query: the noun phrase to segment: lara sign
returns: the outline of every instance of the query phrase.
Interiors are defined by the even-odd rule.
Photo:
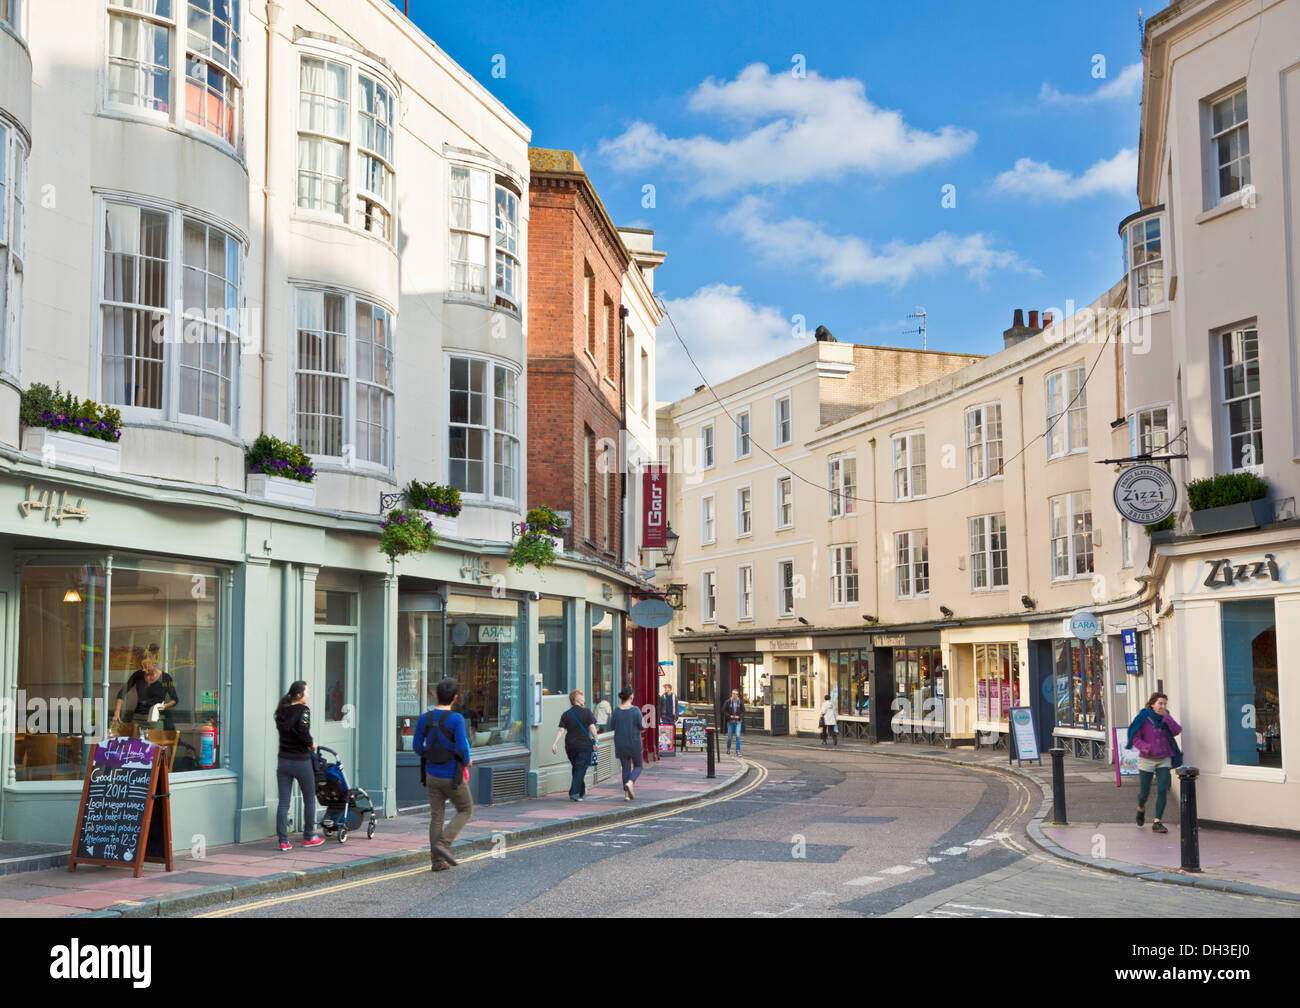
[[[1123,517],[1134,524],[1147,525],[1159,523],[1173,513],[1177,499],[1176,485],[1168,472],[1161,466],[1145,464],[1132,466],[1124,470],[1117,479],[1113,491],[1113,499],[1117,509]]]

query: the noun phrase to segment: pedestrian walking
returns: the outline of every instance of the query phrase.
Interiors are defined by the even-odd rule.
[[[821,744],[826,745],[828,736],[836,747],[838,744],[837,720],[835,707],[828,692],[824,699],[819,720],[819,725],[821,729]]]
[[[737,757],[740,753],[742,728],[745,709],[743,701],[738,690],[732,689],[730,698],[724,705],[724,713],[727,723],[727,754],[730,755],[733,738]]]
[[[640,710],[633,705],[634,689],[626,685],[619,693],[620,704],[612,713],[611,722],[615,738],[615,754],[620,762],[626,800],[631,801],[635,799],[634,783],[643,771],[643,718]]]
[[[472,816],[473,804],[469,791],[467,769],[472,763],[464,716],[452,709],[459,697],[459,682],[452,678],[444,678],[436,686],[436,706],[422,714],[418,720],[413,738],[413,749],[421,758],[421,777],[430,805],[429,835],[431,871],[443,871],[458,864],[449,849]],[[456,813],[449,823],[444,824],[447,801],[452,803]]]
[[[1143,709],[1130,724],[1128,734],[1128,747],[1138,750],[1139,788],[1136,822],[1139,827],[1144,825],[1145,811],[1153,776],[1157,783],[1157,793],[1152,832],[1164,834],[1168,832],[1162,821],[1167,799],[1170,781],[1170,770],[1181,766],[1183,762],[1182,754],[1174,738],[1182,729],[1168,712],[1167,695],[1161,692],[1154,692]]]
[[[278,790],[278,802],[276,822],[280,850],[287,853],[292,847],[288,835],[288,818],[294,780],[298,782],[304,801],[303,847],[315,847],[324,843],[323,838],[314,834],[316,811],[315,780],[311,756],[317,747],[310,733],[310,711],[308,705],[308,684],[304,681],[294,681],[280,700],[274,713],[274,719],[279,735],[279,747],[276,773]]]
[[[673,691],[673,686],[671,682],[665,682],[663,686],[665,692],[659,699],[659,723],[669,725],[672,729],[673,746],[676,750],[676,723],[679,713],[679,702]]]
[[[585,696],[581,690],[574,690],[570,695],[571,707],[561,715],[558,732],[552,747],[553,754],[557,754],[560,738],[565,738],[566,753],[572,765],[572,778],[569,794],[570,801],[581,802],[586,796],[585,776],[592,763],[597,741],[596,721],[590,710],[585,707]]]

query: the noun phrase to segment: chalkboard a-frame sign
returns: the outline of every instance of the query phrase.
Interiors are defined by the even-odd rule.
[[[144,861],[164,864],[167,871],[173,870],[168,771],[165,747],[137,738],[113,738],[95,745],[89,753],[77,824],[68,865],[70,871],[75,871],[78,863],[133,868],[135,878],[142,876]]]

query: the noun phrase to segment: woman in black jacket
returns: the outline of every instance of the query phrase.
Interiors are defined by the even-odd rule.
[[[310,712],[307,705],[308,687],[304,680],[292,683],[287,694],[279,701],[274,716],[279,735],[279,752],[277,766],[277,779],[279,799],[277,814],[277,832],[281,851],[289,851],[292,846],[288,839],[288,818],[293,782],[297,780],[304,799],[304,847],[314,847],[324,843],[324,839],[312,833],[316,812],[315,785],[311,754],[317,748],[310,733]]]

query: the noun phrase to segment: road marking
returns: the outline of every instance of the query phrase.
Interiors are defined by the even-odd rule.
[[[240,906],[230,906],[195,916],[209,918],[232,916],[259,909],[336,893],[384,882],[430,874],[426,866],[381,874],[321,888],[315,888],[271,898]],[[700,822],[679,815],[679,812],[695,811],[748,794],[767,780],[770,771],[762,764],[741,760],[741,764],[757,768],[756,778],[734,792],[683,806],[678,810],[670,810],[630,820],[620,825],[626,827],[670,818],[677,822]],[[520,843],[509,848],[512,854],[607,832],[609,827],[592,827],[587,829]],[[491,859],[494,852],[489,850],[460,858],[459,863],[464,864]]]
[[[958,847],[951,847],[941,852],[943,855],[950,856],[954,856],[967,853],[967,848],[963,847]]]
[[[865,876],[845,882],[844,885],[857,886],[865,886],[882,881],[882,878],[875,876]]]
[[[882,874],[895,875],[899,875],[916,870],[910,865],[896,865],[889,868],[882,869]]]
[[[978,847],[990,844],[994,842],[993,840],[981,838],[977,838],[977,839],[967,842],[967,846],[972,847]]]
[[[973,906],[952,903],[944,905],[964,910],[1010,915],[1024,917],[1041,918],[1068,919],[1061,915],[1033,913],[1033,912]]]
[[[751,913],[754,915],[773,918],[781,917],[785,914],[790,913],[802,907],[803,903],[797,903],[792,906],[780,912],[754,911]]]
[[[940,857],[932,857],[927,857],[926,862],[932,864],[937,863],[941,863],[943,859]]]
[[[821,897],[833,896],[834,894],[827,891],[818,890],[808,894],[806,898]]]

